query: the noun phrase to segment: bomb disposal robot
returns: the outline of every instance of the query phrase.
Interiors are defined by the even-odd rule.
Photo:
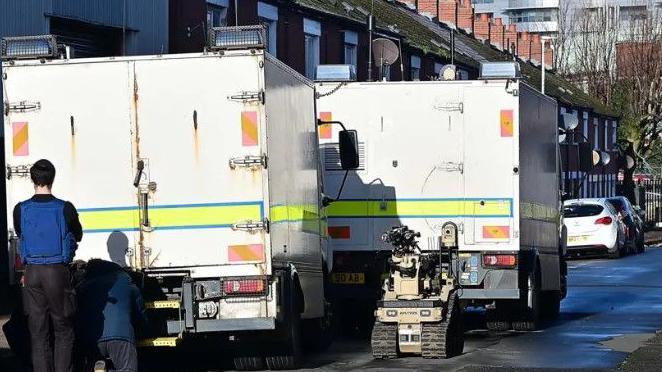
[[[443,226],[439,245],[440,249],[435,251],[422,251],[415,240],[421,235],[405,226],[394,227],[382,236],[382,240],[394,247],[389,261],[390,275],[384,282],[384,297],[377,303],[376,318],[371,340],[373,356],[380,359],[397,358],[399,353],[421,354],[425,358],[448,358],[461,354],[464,346],[462,314],[457,293],[458,283],[456,276],[458,269],[453,267],[457,262],[457,226],[450,222]]]

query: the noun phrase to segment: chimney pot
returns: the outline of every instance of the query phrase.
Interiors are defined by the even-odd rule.
[[[489,16],[487,15],[489,14],[483,13],[481,14],[480,15],[480,20],[486,22],[484,21],[489,21]]]
[[[512,32],[516,32],[517,31],[516,26],[515,24],[512,24],[508,25],[508,31]]]
[[[503,22],[502,24],[502,18],[495,18],[495,24],[498,26],[502,26]]]

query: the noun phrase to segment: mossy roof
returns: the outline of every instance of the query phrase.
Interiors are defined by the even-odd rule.
[[[449,29],[407,8],[403,5],[391,0],[374,0],[374,9],[375,25],[378,30],[400,35],[405,43],[412,47],[420,50],[426,54],[432,54],[446,59],[450,58],[450,33]],[[555,98],[561,103],[570,106],[590,109],[599,114],[616,117],[617,113],[594,98],[584,92],[572,83],[552,72],[548,72],[546,76],[546,94]],[[458,63],[477,68],[482,61],[504,61],[512,59],[512,56],[480,41],[458,30],[456,34],[456,53],[455,57]],[[364,24],[366,23],[366,16],[364,12],[370,12],[372,0],[289,0],[302,7]],[[541,88],[541,69],[527,62],[521,61],[520,66],[527,83],[537,89]]]

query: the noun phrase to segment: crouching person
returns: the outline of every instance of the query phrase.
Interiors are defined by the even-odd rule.
[[[101,260],[90,260],[86,266],[84,278],[77,288],[78,305],[77,332],[77,339],[79,343],[79,350],[84,353],[88,362],[98,361],[94,366],[94,370],[104,370],[107,366],[109,371],[128,372],[137,371],[138,367],[136,344],[136,327],[142,327],[146,323],[144,303],[138,288],[133,284],[129,275],[121,267],[114,263]],[[102,365],[106,360],[110,360],[110,366]]]

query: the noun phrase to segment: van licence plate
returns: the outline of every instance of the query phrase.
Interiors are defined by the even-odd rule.
[[[335,284],[365,284],[365,273],[345,273],[339,272],[337,273],[331,273],[331,282]]]

